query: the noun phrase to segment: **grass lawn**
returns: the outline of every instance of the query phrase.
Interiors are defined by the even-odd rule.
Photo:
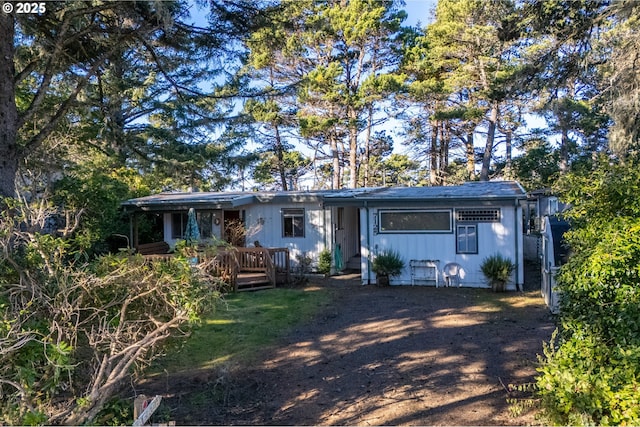
[[[265,347],[275,342],[295,325],[310,320],[315,313],[329,302],[330,294],[324,289],[316,287],[293,289],[282,288],[253,292],[244,292],[228,295],[218,304],[213,312],[203,316],[202,324],[195,329],[192,334],[181,347],[174,347],[168,351],[167,356],[159,359],[151,371],[157,372],[175,373],[188,370],[213,368],[226,364],[233,364],[251,362]]]

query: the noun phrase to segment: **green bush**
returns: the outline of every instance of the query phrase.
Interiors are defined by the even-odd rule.
[[[545,348],[537,381],[543,412],[549,422],[562,425],[640,425],[640,314],[640,170],[631,162],[625,165],[609,165],[608,159],[600,168],[586,176],[571,175],[566,178],[564,199],[573,206],[567,215],[572,222],[573,229],[566,236],[572,248],[572,255],[556,277],[560,293],[560,324],[556,336]]]
[[[494,291],[504,291],[506,283],[510,280],[513,273],[516,267],[514,263],[508,258],[504,257],[500,254],[497,254],[490,256],[483,259],[480,269],[483,274],[488,281]]]
[[[372,263],[372,269],[378,276],[387,276],[391,277],[400,275],[404,268],[405,264],[399,253],[391,249],[385,250],[376,255]]]
[[[321,251],[319,255],[318,270],[321,273],[327,275],[329,274],[331,270],[332,258],[331,251],[325,249],[325,250]]]

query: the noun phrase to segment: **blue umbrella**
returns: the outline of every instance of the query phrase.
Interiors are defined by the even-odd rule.
[[[188,212],[188,215],[186,227],[183,237],[189,245],[196,243],[200,238],[200,234],[197,222],[195,210],[191,207]]]

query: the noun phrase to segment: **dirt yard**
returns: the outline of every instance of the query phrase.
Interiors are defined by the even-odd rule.
[[[344,276],[315,282],[309,286],[327,286],[333,294],[333,303],[324,308],[315,320],[289,333],[278,345],[266,350],[260,362],[250,367],[242,367],[166,380],[166,390],[153,390],[173,396],[165,400],[169,413],[164,415],[179,424],[254,425],[524,425],[537,423],[532,412],[513,417],[506,402],[508,385],[528,383],[534,377],[538,354],[542,353],[542,342],[548,340],[554,328],[553,320],[537,291],[496,294],[484,289],[416,287],[392,287],[360,286],[354,276]]]

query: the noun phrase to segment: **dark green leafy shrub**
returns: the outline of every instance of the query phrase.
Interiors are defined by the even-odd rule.
[[[494,291],[504,291],[506,283],[510,280],[512,275],[515,270],[516,266],[510,259],[505,257],[500,254],[496,254],[485,258],[483,260],[480,267],[481,271],[491,286]]]
[[[586,176],[568,175],[564,184],[566,201],[574,205],[567,215],[572,221],[573,229],[566,237],[572,247],[572,255],[556,277],[560,293],[560,325],[556,336],[545,348],[537,381],[544,414],[551,423],[565,425],[640,425],[640,307],[640,171],[631,160],[627,165],[609,165],[608,159],[599,169]]]

